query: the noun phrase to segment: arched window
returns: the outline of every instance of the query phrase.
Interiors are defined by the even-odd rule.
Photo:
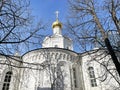
[[[89,74],[91,85],[92,87],[96,87],[97,85],[95,76],[93,67],[90,67],[88,68]]]
[[[2,90],[9,90],[10,83],[11,79],[12,73],[11,71],[8,71],[5,76],[3,85]]]

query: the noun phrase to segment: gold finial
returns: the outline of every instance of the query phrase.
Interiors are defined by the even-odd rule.
[[[57,21],[53,22],[52,27],[53,28],[57,26],[60,26],[58,27],[62,28],[62,25],[61,21],[60,23],[58,19],[59,15],[59,11],[57,11],[55,12],[56,16],[56,20]]]

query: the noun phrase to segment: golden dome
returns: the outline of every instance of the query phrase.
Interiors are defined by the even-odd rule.
[[[54,23],[53,21],[52,28],[56,27],[54,26],[60,26],[58,27],[62,28],[62,24],[63,23],[59,22],[58,18]]]

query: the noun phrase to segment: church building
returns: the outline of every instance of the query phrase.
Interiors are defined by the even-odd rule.
[[[80,53],[75,52],[73,46],[73,42],[71,38],[62,35],[62,24],[57,17],[55,21],[53,22],[52,27],[53,31],[53,35],[49,36],[48,36],[44,39],[42,44],[42,48],[33,50],[30,51],[25,53],[24,55],[20,56],[14,55],[16,56],[5,56],[1,55],[0,58],[0,90],[120,90],[119,86],[116,80],[109,74],[107,72],[105,76],[104,74],[106,71],[105,67],[101,65],[98,61],[106,61],[110,59],[110,55],[106,56],[105,57],[107,50],[99,49],[94,49],[88,52]],[[110,68],[115,66],[114,65],[110,64]],[[106,79],[105,81],[103,80]],[[117,88],[119,89],[114,89]]]

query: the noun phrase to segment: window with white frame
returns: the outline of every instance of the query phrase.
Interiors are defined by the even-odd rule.
[[[89,74],[91,85],[92,87],[96,87],[97,85],[96,78],[95,77],[94,68],[92,67],[90,67],[88,68]]]
[[[11,79],[12,73],[11,71],[8,71],[5,76],[3,85],[2,90],[9,90],[10,83]]]

